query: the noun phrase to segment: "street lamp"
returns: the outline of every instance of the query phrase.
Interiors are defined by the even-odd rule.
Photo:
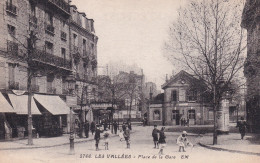
[[[74,131],[72,130],[75,130],[71,128],[73,128],[72,118],[73,120],[72,115],[72,106],[70,109],[70,135],[69,139],[70,143],[70,149],[69,153],[70,155],[74,155],[75,154],[74,145]]]

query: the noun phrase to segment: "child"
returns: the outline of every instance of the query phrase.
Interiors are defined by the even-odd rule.
[[[152,135],[154,143],[154,148],[158,147],[156,148],[159,149],[158,141],[159,137],[159,130],[157,129],[157,125],[154,125],[154,128],[152,132]]]
[[[124,138],[123,131],[121,129],[119,133],[120,141],[124,140]]]
[[[104,139],[105,145],[104,143],[105,147],[105,150],[110,150],[108,149],[109,141],[109,135],[110,135],[108,131],[107,130],[104,134]]]
[[[185,149],[188,145],[189,146],[193,147],[193,144],[189,142],[188,138],[185,136],[187,136],[187,132],[186,131],[182,131],[184,132],[177,138],[177,144],[179,147],[179,151],[180,153],[182,149],[183,152],[186,152]]]

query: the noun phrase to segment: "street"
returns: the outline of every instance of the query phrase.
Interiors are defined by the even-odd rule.
[[[197,143],[204,137],[194,136],[188,136],[189,140],[196,146],[192,149],[188,148],[186,152],[182,153],[178,152],[178,147],[176,144],[176,140],[178,136],[178,133],[170,132],[166,132],[166,139],[167,145],[164,151],[164,155],[160,156],[158,154],[159,149],[154,149],[153,143],[151,135],[152,127],[145,127],[137,126],[139,127],[134,127],[133,132],[131,135],[131,149],[126,149],[125,141],[120,141],[118,136],[111,138],[109,144],[109,151],[104,150],[103,140],[100,141],[100,151],[95,151],[95,141],[90,141],[82,143],[75,143],[75,155],[69,155],[69,145],[60,146],[48,148],[14,150],[0,151],[1,158],[0,161],[11,162],[28,162],[28,160],[35,162],[89,162],[87,161],[96,162],[104,162],[111,161],[115,162],[124,160],[125,162],[142,161],[156,162],[161,161],[167,162],[170,161],[174,161],[181,162],[179,161],[190,162],[246,162],[244,161],[252,162],[256,162],[260,161],[260,157],[256,156],[211,150],[201,147]]]

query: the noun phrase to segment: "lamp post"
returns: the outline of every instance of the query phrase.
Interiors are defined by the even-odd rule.
[[[70,143],[70,149],[69,153],[70,155],[74,155],[75,154],[74,145],[74,130],[72,120],[73,119],[72,116],[72,108],[70,108],[70,135],[69,139]]]

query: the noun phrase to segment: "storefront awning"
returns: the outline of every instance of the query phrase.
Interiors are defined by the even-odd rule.
[[[15,111],[12,107],[7,101],[3,95],[2,94],[1,92],[0,94],[0,105],[1,103],[0,108],[0,113],[15,113]]]
[[[8,95],[10,99],[14,109],[17,115],[18,114],[23,114],[27,115],[28,113],[28,96],[26,95],[22,95],[18,96],[14,94],[8,94]],[[32,115],[41,115],[41,113],[38,109],[32,97],[31,107],[31,111]]]
[[[70,114],[70,109],[66,104],[59,96],[45,95],[34,94],[34,98],[46,109],[52,114],[55,115]]]

